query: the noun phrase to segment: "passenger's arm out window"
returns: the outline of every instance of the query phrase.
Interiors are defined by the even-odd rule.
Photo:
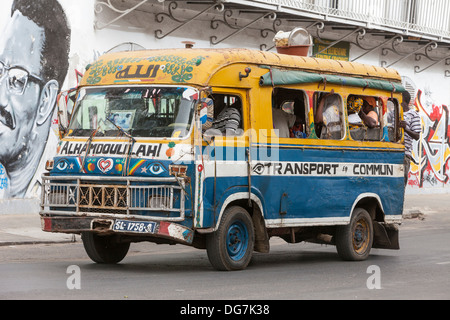
[[[353,140],[361,141],[365,140],[374,141],[379,141],[381,138],[381,129],[380,122],[381,116],[380,99],[370,96],[350,95],[347,99],[347,109],[350,134]]]

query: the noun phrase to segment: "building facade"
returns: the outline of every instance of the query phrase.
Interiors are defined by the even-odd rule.
[[[450,192],[450,133],[449,129],[450,81],[450,2],[445,0],[282,0],[107,0],[2,0],[0,6],[0,28],[5,36],[0,48],[0,62],[4,65],[0,87],[0,200],[2,204],[0,212],[38,211],[40,176],[46,159],[52,156],[57,144],[58,117],[56,113],[54,91],[76,87],[80,76],[89,64],[106,51],[166,48],[180,48],[189,44],[199,48],[218,48],[243,47],[267,51],[275,51],[274,37],[277,32],[301,27],[307,30],[314,40],[314,47],[310,52],[311,56],[353,61],[397,69],[403,78],[405,86],[412,96],[412,103],[421,114],[422,132],[420,139],[414,143],[413,157],[407,190],[408,193],[439,193]],[[13,65],[22,66],[28,73],[26,88],[17,91],[5,80],[14,70]],[[41,113],[42,103],[27,94],[33,82],[39,82],[41,88],[49,88],[45,96],[47,102],[46,113]],[[35,75],[47,69],[57,71],[64,80],[56,83],[47,75],[43,80]],[[19,118],[19,98],[22,106],[29,104],[36,108],[38,116],[25,115]],[[7,138],[5,132],[14,128],[18,133]],[[46,16],[48,23],[37,22],[37,16]],[[19,128],[28,128],[29,134],[20,133]],[[40,60],[35,57],[37,52],[41,52]],[[36,164],[27,167],[23,162]],[[4,141],[14,142],[10,147]],[[27,6],[37,2],[39,6]],[[54,54],[46,57],[47,51]]]

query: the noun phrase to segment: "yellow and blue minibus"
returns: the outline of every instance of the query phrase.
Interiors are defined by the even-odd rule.
[[[206,250],[211,265],[218,270],[238,270],[246,268],[254,252],[270,252],[270,237],[280,237],[288,243],[309,242],[335,245],[339,256],[346,260],[362,260],[367,258],[372,248],[399,249],[398,226],[402,220],[404,196],[404,156],[403,133],[400,128],[402,90],[401,77],[395,70],[357,63],[320,59],[244,49],[191,49],[151,50],[105,54],[89,66],[77,90],[75,103],[65,135],[59,142],[56,156],[49,161],[43,178],[40,216],[44,231],[80,234],[87,254],[96,263],[118,263],[126,256],[130,243],[145,241],[167,244],[183,244]]]

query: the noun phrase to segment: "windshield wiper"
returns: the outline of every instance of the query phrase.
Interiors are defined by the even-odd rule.
[[[127,137],[134,143],[136,142],[135,138],[129,133],[127,132],[122,128],[112,121],[111,119],[107,118],[105,119],[108,121],[124,135]]]
[[[122,175],[125,175],[125,171],[127,176],[129,171],[129,166],[130,162],[129,159],[131,155],[134,144],[136,141],[134,137],[107,117],[106,120],[107,120],[125,136],[129,138],[130,140],[130,145],[124,166],[125,169],[126,167],[126,171],[124,170],[122,170]]]
[[[80,171],[81,173],[84,169],[85,161],[89,153],[93,138],[94,138],[98,131],[98,129],[93,129],[95,130],[91,130],[91,133],[89,137],[86,141],[84,146],[85,152],[81,166]]]

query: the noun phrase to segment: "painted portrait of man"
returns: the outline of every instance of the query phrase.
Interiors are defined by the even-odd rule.
[[[37,1],[23,0],[14,0],[11,9],[11,16],[0,38],[0,164],[7,181],[3,181],[3,198],[24,198],[29,188],[33,187],[35,176],[45,160],[43,156],[49,135],[52,118],[55,109],[57,94],[62,86],[68,70],[70,43],[70,31],[65,14],[60,4],[55,0],[41,0]]]

